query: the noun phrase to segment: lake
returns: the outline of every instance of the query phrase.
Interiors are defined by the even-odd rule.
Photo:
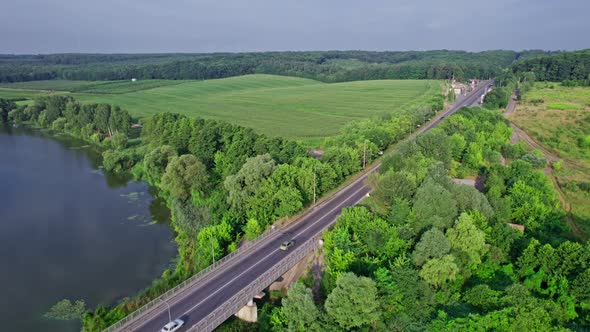
[[[0,331],[80,331],[80,323],[48,320],[42,316],[55,303],[63,298],[84,300],[91,309],[100,304],[112,304],[145,288],[169,266],[176,253],[172,232],[168,226],[169,212],[163,201],[154,198],[147,184],[106,173],[99,169],[100,153],[86,143],[49,132],[22,128],[0,128]]]

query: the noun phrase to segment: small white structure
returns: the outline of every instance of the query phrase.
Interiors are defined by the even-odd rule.
[[[132,82],[136,82],[138,80],[136,78],[132,78],[131,80]]]

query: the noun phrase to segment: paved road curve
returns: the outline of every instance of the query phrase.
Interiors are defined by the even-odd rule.
[[[278,250],[281,242],[291,239],[295,239],[295,247],[316,236],[333,223],[343,208],[357,204],[370,192],[370,188],[364,185],[364,181],[370,173],[375,172],[380,164],[376,164],[353,182],[340,190],[332,197],[314,207],[304,215],[284,229],[275,233],[252,248],[245,251],[221,265],[204,278],[168,300],[170,308],[172,319],[180,317],[187,323],[180,331],[185,331],[201,320],[271,268],[292,254],[293,250],[287,251]],[[167,306],[163,305],[149,311],[126,324],[117,331],[148,331],[155,332],[168,322],[168,315]],[[454,105],[441,117],[421,129],[418,133],[423,133],[437,125],[446,117],[452,114],[462,107],[475,105],[491,83],[483,84],[473,92]]]

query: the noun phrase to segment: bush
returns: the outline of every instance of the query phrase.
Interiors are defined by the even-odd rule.
[[[64,131],[66,123],[66,119],[62,117],[61,117],[57,119],[52,123],[52,129],[58,131]]]
[[[563,167],[563,161],[561,160],[557,161],[552,163],[552,168],[556,171],[560,171]]]
[[[542,156],[538,154],[534,153],[528,153],[524,155],[520,158],[520,159],[528,162],[534,166],[532,167],[539,168],[543,168],[545,167],[547,163],[546,159]]]
[[[103,165],[105,170],[111,172],[111,171],[116,172],[127,171],[131,169],[135,163],[134,156],[129,152],[113,150],[108,150],[103,153]]]
[[[111,141],[112,145],[115,149],[120,150],[124,149],[127,145],[128,141],[128,138],[126,134],[122,133],[117,133],[112,136]]]

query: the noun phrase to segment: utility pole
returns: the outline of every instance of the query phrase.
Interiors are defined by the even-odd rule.
[[[170,306],[166,300],[163,300],[163,302],[167,305],[169,317],[169,322],[173,321],[172,320],[171,317]]]

